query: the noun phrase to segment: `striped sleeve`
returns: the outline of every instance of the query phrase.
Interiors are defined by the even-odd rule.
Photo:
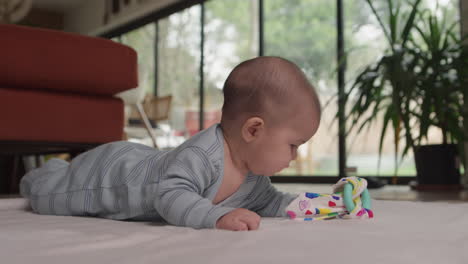
[[[263,217],[282,217],[286,216],[285,209],[297,196],[293,194],[285,193],[279,191],[272,185],[269,177],[263,176],[258,176],[257,182],[253,190],[254,194],[253,203],[250,207],[252,211],[254,211]]]
[[[196,147],[189,147],[178,153],[176,157],[169,162],[166,172],[161,178],[157,188],[157,193],[155,203],[156,210],[168,223],[179,226],[186,226],[196,228],[214,228],[218,219],[236,208],[225,207],[213,205],[211,200],[203,197],[203,193],[210,184],[211,180],[214,176],[212,166],[207,157],[206,153],[202,150]]]

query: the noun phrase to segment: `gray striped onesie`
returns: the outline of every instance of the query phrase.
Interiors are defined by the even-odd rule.
[[[119,220],[138,220],[157,221],[164,220],[171,224],[196,228],[214,228],[218,219],[236,208],[245,208],[256,212],[262,216],[285,216],[284,209],[296,196],[279,192],[272,185],[268,177],[249,174],[239,190],[216,206],[212,202],[222,182],[224,167],[223,135],[219,123],[197,134],[175,149],[168,151],[161,151],[144,145],[122,141],[105,144],[79,155],[69,163],[59,159],[51,159],[43,166],[27,173],[21,180],[20,191],[23,196],[29,199],[32,209],[39,214],[93,216]]]

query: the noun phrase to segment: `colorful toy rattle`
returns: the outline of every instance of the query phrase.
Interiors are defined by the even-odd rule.
[[[290,203],[286,209],[286,212],[291,219],[310,221],[315,220],[338,218],[373,218],[373,213],[371,209],[371,199],[367,187],[367,182],[365,179],[356,177],[346,177],[338,181],[333,187],[333,194],[323,194],[306,192],[299,195],[295,200]]]

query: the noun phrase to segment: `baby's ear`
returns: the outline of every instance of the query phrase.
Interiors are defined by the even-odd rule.
[[[248,119],[247,119],[244,124],[242,128],[242,137],[247,143],[251,142],[257,138],[263,133],[264,133],[265,125],[263,119],[259,117],[252,117]]]

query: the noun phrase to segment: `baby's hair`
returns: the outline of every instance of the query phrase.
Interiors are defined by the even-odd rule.
[[[265,119],[271,117],[271,112],[276,110],[281,111],[278,107],[281,106],[289,107],[292,99],[302,96],[305,92],[312,95],[313,103],[317,110],[318,116],[320,116],[320,104],[317,96],[313,88],[300,68],[293,63],[283,58],[266,56],[264,57],[259,57],[245,61],[236,66],[232,71],[225,82],[223,89],[224,99],[224,104],[222,110],[222,123],[252,116],[257,116]]]

